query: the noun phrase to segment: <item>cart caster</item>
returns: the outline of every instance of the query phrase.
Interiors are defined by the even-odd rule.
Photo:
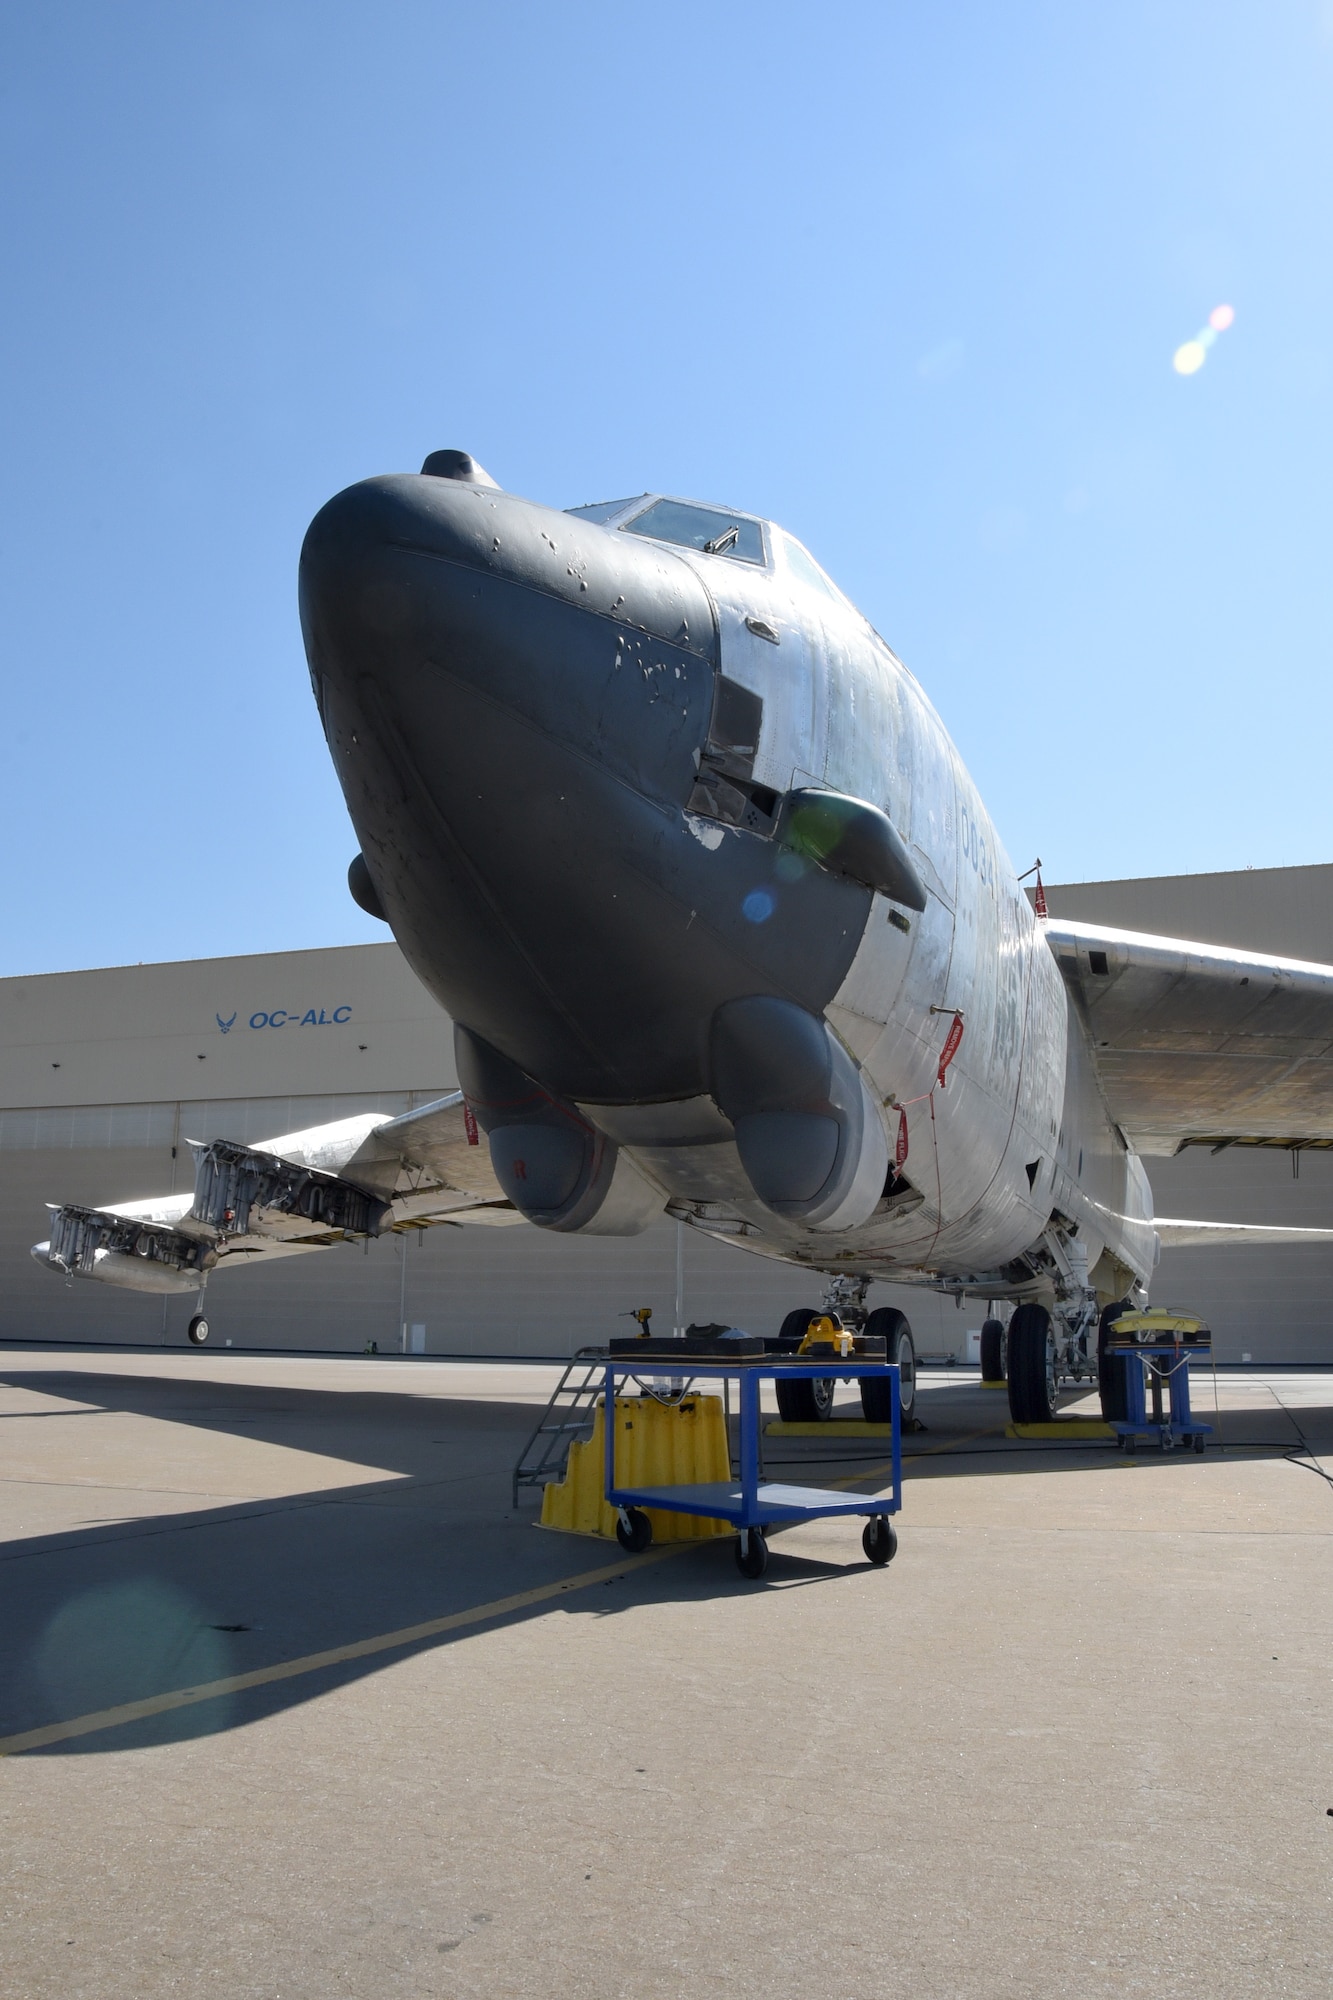
[[[737,1565],[742,1574],[748,1578],[757,1579],[765,1573],[768,1563],[768,1549],[763,1533],[759,1528],[740,1529],[735,1551]]]
[[[898,1541],[895,1529],[886,1516],[876,1516],[868,1520],[862,1534],[863,1549],[869,1561],[876,1566],[886,1566],[897,1553]]]
[[[631,1507],[618,1512],[615,1531],[618,1542],[627,1553],[640,1553],[647,1549],[652,1540],[652,1526],[646,1514],[639,1509]]]
[[[192,1344],[202,1345],[207,1342],[209,1335],[209,1327],[207,1318],[202,1314],[197,1314],[191,1318],[187,1328],[187,1338]]]
[[[1202,1455],[1205,1449],[1205,1436],[1201,1433],[1197,1433],[1193,1440],[1193,1446],[1194,1452],[1198,1455]]]

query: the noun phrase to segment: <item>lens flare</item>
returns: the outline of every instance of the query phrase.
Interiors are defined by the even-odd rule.
[[[1220,304],[1212,310],[1204,327],[1191,339],[1181,344],[1173,355],[1172,366],[1179,375],[1188,376],[1195,374],[1203,367],[1207,354],[1219,335],[1234,323],[1235,310],[1230,304]]]

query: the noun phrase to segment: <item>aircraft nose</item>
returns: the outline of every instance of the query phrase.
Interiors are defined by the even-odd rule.
[[[413,750],[429,758],[432,785],[449,769],[475,768],[491,734],[481,708],[582,750],[644,793],[680,803],[688,796],[709,722],[716,654],[711,605],[692,570],[668,551],[610,536],[605,530],[466,478],[427,474],[366,480],[337,496],[318,514],[306,537],[301,566],[302,617],[317,699],[359,709],[366,700],[411,733]],[[464,453],[434,453],[425,463],[459,459],[476,471]]]
[[[738,994],[777,990],[819,1009],[836,989],[865,923],[869,892],[817,870],[777,882],[775,842],[723,830],[690,810],[720,680],[713,606],[696,571],[671,549],[533,504],[473,479],[427,474],[370,479],[333,498],[310,525],[301,562],[301,610],[311,671],[332,755],[375,892],[409,963],[454,1018],[551,1090],[584,1103],[692,1096],[705,1088],[708,1024],[717,1005]]]

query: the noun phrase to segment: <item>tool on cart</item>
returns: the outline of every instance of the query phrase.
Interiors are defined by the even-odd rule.
[[[842,1319],[836,1314],[822,1314],[812,1317],[798,1349],[800,1355],[825,1353],[843,1359],[855,1350],[853,1334],[843,1327]]]
[[[1211,1330],[1199,1317],[1156,1309],[1122,1314],[1107,1329],[1106,1353],[1124,1370],[1125,1417],[1111,1423],[1123,1449],[1133,1451],[1138,1438],[1156,1436],[1163,1450],[1182,1444],[1201,1454],[1214,1427],[1193,1419],[1190,1402],[1189,1370],[1192,1359],[1211,1356]]]

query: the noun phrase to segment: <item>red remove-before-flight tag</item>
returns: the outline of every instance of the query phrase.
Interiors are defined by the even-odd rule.
[[[479,1142],[479,1132],[476,1117],[469,1103],[465,1101],[463,1107],[464,1124],[467,1142],[470,1146],[477,1146]]]
[[[961,1014],[955,1013],[939,1059],[937,1078],[939,1087],[944,1088],[946,1083],[946,1073],[955,1056],[963,1038],[964,1024]]]
[[[898,1129],[895,1150],[895,1166],[900,1171],[907,1159],[909,1146],[908,1124],[905,1111],[900,1109]]]

